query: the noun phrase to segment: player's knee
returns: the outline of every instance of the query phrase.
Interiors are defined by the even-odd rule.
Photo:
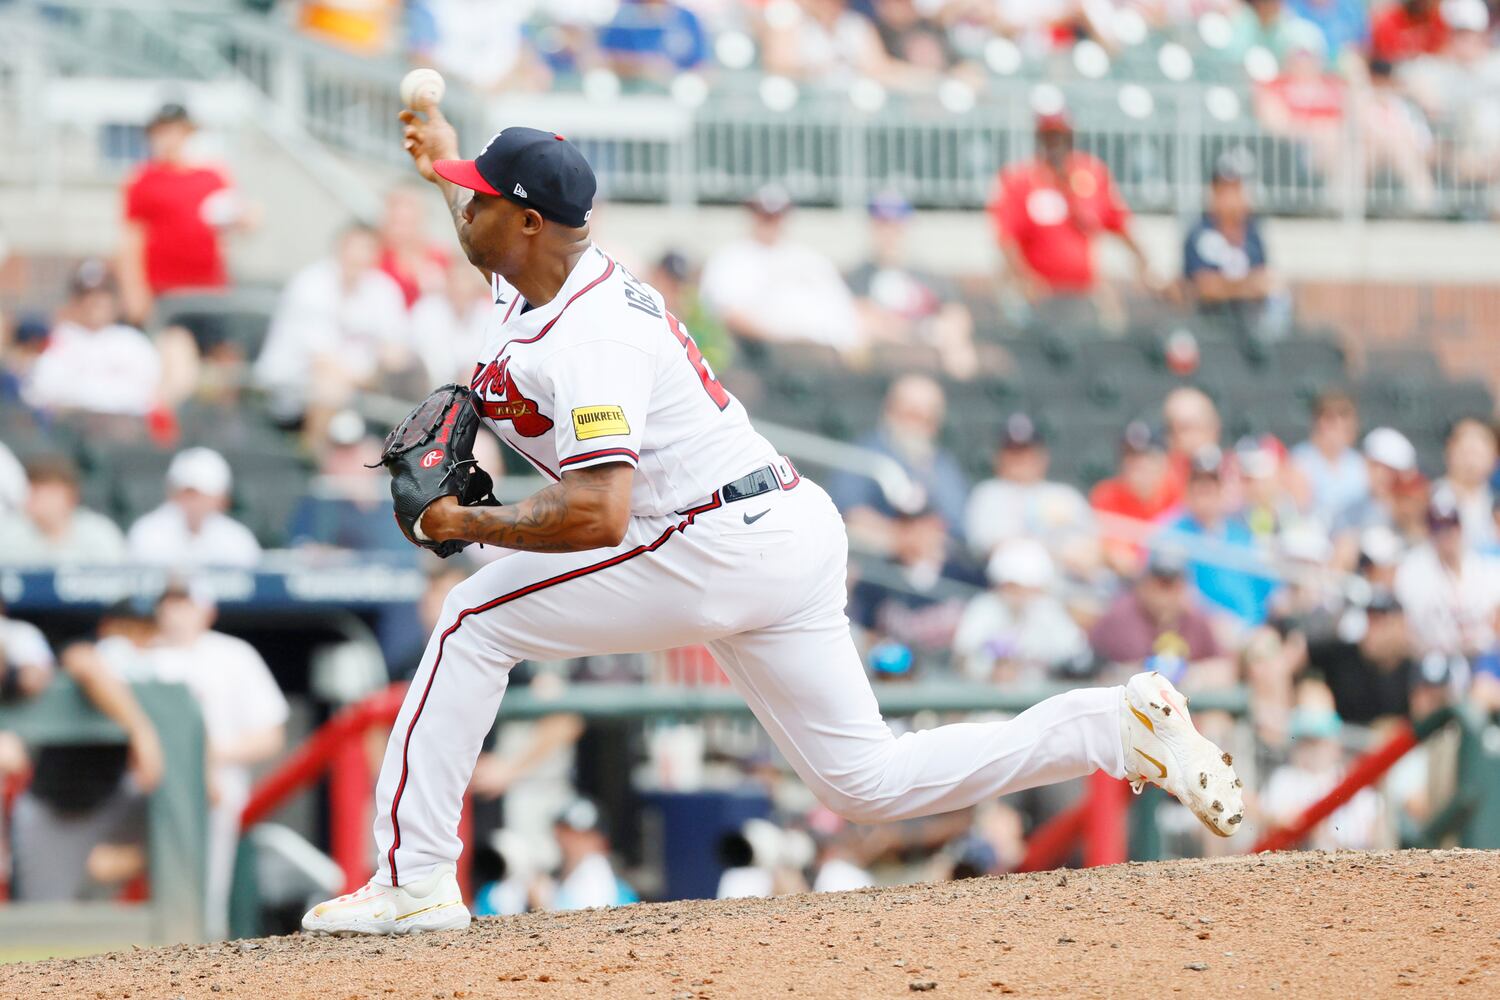
[[[879,775],[860,772],[845,772],[837,775],[824,775],[816,791],[819,798],[827,807],[849,822],[856,823],[875,823],[890,819],[897,800],[881,790]]]
[[[891,803],[881,798],[833,792],[820,797],[826,806],[848,822],[858,824],[869,824],[883,822],[890,819]]]

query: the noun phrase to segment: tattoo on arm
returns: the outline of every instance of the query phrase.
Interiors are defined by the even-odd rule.
[[[461,507],[461,536],[467,540],[514,549],[537,552],[572,552],[601,547],[599,523],[600,512],[611,509],[613,474],[603,474],[616,466],[610,465],[568,474],[563,481],[548,486],[515,505],[499,507]]]
[[[450,215],[456,231],[461,227],[463,221],[462,214],[471,194],[465,190],[451,183],[445,183],[443,191],[445,199],[450,211]]]

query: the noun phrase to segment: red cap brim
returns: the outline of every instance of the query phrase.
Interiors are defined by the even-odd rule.
[[[492,187],[480,174],[474,161],[470,160],[439,160],[433,162],[433,169],[442,178],[456,185],[470,190],[489,195],[500,196],[501,192]]]

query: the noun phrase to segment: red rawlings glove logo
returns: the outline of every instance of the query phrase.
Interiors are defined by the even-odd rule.
[[[434,448],[424,454],[420,461],[421,466],[426,469],[432,468],[442,461],[445,453],[442,448]]]

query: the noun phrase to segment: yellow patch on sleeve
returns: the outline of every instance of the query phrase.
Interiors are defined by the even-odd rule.
[[[615,405],[581,407],[572,409],[572,420],[577,440],[582,441],[600,437],[626,435],[630,434],[630,428],[622,407]]]

